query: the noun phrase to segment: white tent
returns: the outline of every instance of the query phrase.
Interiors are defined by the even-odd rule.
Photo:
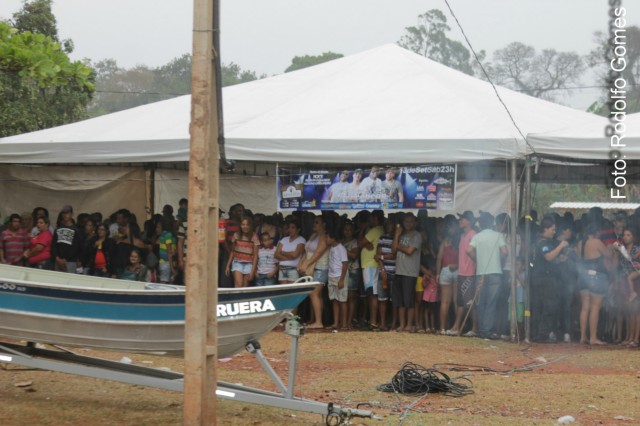
[[[537,155],[580,160],[610,160],[609,154],[613,150],[618,150],[628,160],[640,160],[640,113],[626,115],[623,124],[620,143],[625,146],[611,146],[611,137],[605,135],[605,129],[610,123],[607,118],[594,116],[592,122],[582,126],[572,126],[543,133],[533,133],[526,137]]]
[[[384,163],[425,163],[519,158],[526,154],[525,142],[496,96],[490,84],[456,71],[394,45],[390,44],[302,70],[223,89],[226,152],[229,159],[274,162],[302,162],[367,164]],[[188,161],[190,96],[184,96],[50,129],[0,139],[0,162],[18,164],[67,163],[123,163]],[[501,88],[497,88],[522,134],[550,132],[568,127],[583,127],[591,124],[593,115]]]

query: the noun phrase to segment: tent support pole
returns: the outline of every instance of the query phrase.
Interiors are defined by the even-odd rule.
[[[150,163],[148,171],[148,178],[147,182],[148,188],[148,200],[147,219],[151,219],[155,213],[155,187],[156,169],[157,165],[154,163]]]
[[[511,177],[511,214],[510,245],[509,249],[511,254],[510,259],[510,285],[511,301],[509,308],[511,313],[510,318],[510,336],[512,340],[516,340],[517,332],[517,327],[516,308],[517,304],[516,291],[516,268],[517,246],[517,220],[518,216],[517,209],[517,183],[516,179],[517,167],[517,160],[512,159],[510,163],[511,167],[510,173]]]

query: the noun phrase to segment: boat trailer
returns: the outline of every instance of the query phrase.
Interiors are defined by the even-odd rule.
[[[130,364],[77,354],[67,349],[55,346],[56,350],[46,349],[30,342],[25,345],[0,342],[0,363],[14,364],[26,367],[78,375],[179,392],[183,391],[184,381],[181,373]],[[318,414],[326,416],[326,425],[340,425],[354,417],[373,417],[372,411],[342,407],[338,405],[294,397],[294,387],[299,337],[304,333],[304,326],[299,322],[297,317],[292,316],[286,320],[284,332],[291,337],[291,354],[289,364],[288,385],[284,384],[261,351],[260,343],[256,340],[248,341],[245,347],[248,352],[255,356],[262,368],[276,386],[279,392],[273,392],[255,388],[218,381],[216,393],[218,398]]]

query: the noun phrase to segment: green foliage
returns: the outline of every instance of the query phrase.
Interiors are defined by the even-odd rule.
[[[182,56],[175,58],[168,63],[154,70],[155,80],[155,85],[157,89],[170,93],[180,93],[185,94],[191,92],[191,77],[192,67],[191,54],[185,53]]]
[[[406,27],[406,34],[402,36],[398,43],[400,46],[452,68],[456,69],[470,75],[474,75],[474,67],[470,52],[463,44],[458,41],[450,39],[447,34],[451,29],[447,23],[447,19],[443,12],[437,9],[432,9],[418,17],[418,26]],[[485,54],[482,50],[479,54],[481,60]]]
[[[97,116],[138,106],[172,97],[168,95],[160,95],[155,91],[154,82],[155,76],[153,70],[143,65],[139,65],[130,69],[121,69],[114,59],[106,59],[93,64],[96,74],[96,93],[93,100],[89,106],[89,115]]]
[[[558,89],[565,89],[573,85],[579,85],[581,76],[587,68],[582,57],[574,52],[558,52],[554,49],[544,49],[539,53],[532,47],[519,42],[514,42],[493,53],[494,63],[485,65],[485,68],[496,84],[514,89],[535,97],[543,98],[549,100],[554,100]]]
[[[89,108],[90,116],[97,116],[191,93],[191,75],[192,65],[191,54],[184,54],[157,68],[150,68],[144,65],[139,65],[129,69],[119,67],[114,59],[106,59],[95,63],[97,92]],[[258,77],[255,72],[241,69],[237,64],[232,63],[221,66],[221,74],[222,86],[228,86],[255,80],[264,76]]]
[[[221,75],[221,82],[223,87],[234,85],[251,81],[267,77],[265,74],[258,76],[255,71],[242,70],[240,66],[232,62],[229,65],[222,64]]]
[[[546,184],[536,183],[532,185],[532,207],[538,211],[540,218],[546,213],[554,211],[549,206],[555,202],[580,202],[607,203],[612,202],[610,195],[610,187],[604,183],[600,185],[586,184]],[[623,201],[632,203],[640,201],[640,188],[635,185],[626,185],[622,192],[627,198]]]
[[[333,52],[325,52],[321,55],[314,56],[312,55],[306,55],[301,57],[297,56],[292,59],[292,63],[285,71],[285,73],[305,68],[336,59],[341,58],[345,55]]]
[[[51,37],[54,41],[58,41],[57,23],[56,19],[51,10],[52,0],[34,0],[30,2],[25,2],[21,10],[13,14],[13,25],[20,33],[28,32],[45,35]]]
[[[20,32],[15,28],[4,22],[0,22],[0,137],[37,130],[73,122],[86,117],[86,106],[90,100],[94,90],[92,69],[79,61],[71,62],[59,44],[50,37],[43,34],[36,34],[29,32]]]

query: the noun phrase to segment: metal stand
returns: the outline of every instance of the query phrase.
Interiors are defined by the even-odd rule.
[[[0,343],[0,362],[28,367],[127,383],[180,392],[184,389],[183,374],[92,357],[77,354],[62,348],[55,350],[39,348],[32,344],[22,345],[7,343]],[[296,318],[289,318],[284,331],[291,336],[291,351],[288,386],[283,383],[260,350],[260,345],[258,341],[247,342],[246,349],[256,357],[262,367],[278,388],[279,393],[218,381],[216,393],[218,398],[325,415],[327,424],[341,424],[353,417],[372,417],[373,413],[368,410],[353,409],[336,405],[293,397],[298,345],[298,339],[303,334],[304,328]]]

